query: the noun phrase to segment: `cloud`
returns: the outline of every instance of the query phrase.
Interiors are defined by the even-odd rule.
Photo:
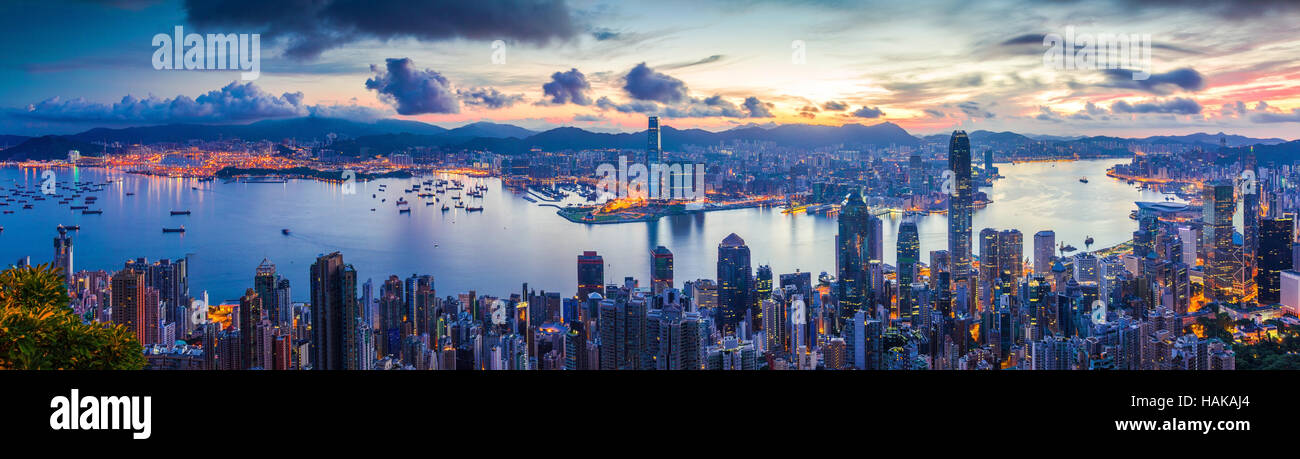
[[[665,69],[672,70],[713,63],[721,61],[725,57],[722,55],[712,55],[698,60],[686,62],[672,63],[659,66],[660,69]]]
[[[1200,113],[1202,109],[1201,105],[1193,99],[1187,98],[1174,98],[1165,100],[1152,100],[1140,102],[1132,104],[1122,100],[1114,102],[1110,107],[1112,112],[1116,114],[1126,113],[1139,114],[1159,113],[1164,114],[1182,114],[1187,115]]]
[[[957,108],[969,117],[976,118],[984,118],[986,119],[995,118],[995,114],[990,111],[979,103],[974,101],[968,101],[957,104]]]
[[[483,106],[493,109],[507,108],[523,100],[523,94],[504,94],[493,88],[473,88],[466,90],[459,90],[457,93],[461,100],[468,105]]]
[[[402,38],[435,41],[452,39],[503,40],[534,44],[543,44],[576,36],[579,31],[571,11],[565,2],[549,0],[479,0],[468,2],[413,2],[406,0],[296,0],[280,2],[257,0],[236,0],[217,2],[205,0],[185,0],[183,7],[189,22],[200,28],[229,26],[257,28],[265,37],[285,43],[287,56],[314,60],[324,51],[366,39],[388,40]]]
[[[1133,89],[1159,95],[1166,95],[1179,90],[1191,92],[1199,91],[1205,87],[1205,81],[1201,74],[1192,68],[1181,68],[1165,73],[1151,74],[1147,80],[1132,80],[1133,70],[1119,69],[1111,69],[1103,70],[1109,81],[1105,86],[1110,87]]]
[[[1250,120],[1257,123],[1273,123],[1296,122],[1300,122],[1300,108],[1297,108],[1288,113],[1280,112],[1262,111],[1251,115]],[[1259,109],[1265,110],[1266,106]],[[1260,104],[1264,104],[1262,101]]]
[[[170,98],[124,96],[118,103],[110,104],[90,102],[83,98],[66,99],[55,97],[30,105],[14,115],[32,119],[63,122],[83,121],[117,123],[147,122],[156,123],[185,122],[227,122],[302,116],[309,114],[309,108],[303,105],[303,96],[301,92],[287,93],[277,96],[264,92],[252,82],[233,82],[217,90],[210,91],[193,99],[183,95]]]
[[[415,115],[429,113],[458,113],[460,109],[459,99],[448,80],[432,69],[416,70],[409,58],[388,58],[386,62],[386,70],[380,69],[376,65],[371,65],[371,71],[375,73],[374,77],[366,80],[365,84],[366,88],[377,92],[380,99],[394,107],[400,115]]]
[[[760,100],[753,96],[745,98],[743,105],[750,118],[766,118],[774,116],[769,109],[773,107],[773,104],[761,102]]]
[[[668,104],[680,103],[688,100],[688,91],[685,83],[680,80],[654,70],[642,62],[629,71],[624,78],[625,82],[623,89],[634,99],[644,101],[653,101]]]
[[[843,111],[848,109],[848,104],[842,102],[834,101],[826,101],[822,106],[823,109],[830,111]]]
[[[869,118],[874,119],[884,115],[884,112],[877,107],[872,107],[864,106],[859,109],[851,113],[852,116],[860,118]]]
[[[607,119],[599,115],[583,114],[575,114],[573,117],[573,121],[578,122],[599,122],[604,121]]]
[[[551,75],[551,81],[543,85],[543,94],[550,98],[549,103],[559,104],[572,103],[578,105],[588,105],[592,103],[590,95],[591,86],[584,74],[574,68],[566,72],[556,72]]]

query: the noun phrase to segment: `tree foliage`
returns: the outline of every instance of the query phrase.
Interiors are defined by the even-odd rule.
[[[59,270],[46,265],[13,267],[0,272],[0,369],[141,369],[146,363],[142,353],[142,347],[134,335],[124,326],[86,323],[69,308],[69,297]]]

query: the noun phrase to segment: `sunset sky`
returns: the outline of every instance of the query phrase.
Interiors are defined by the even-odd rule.
[[[0,73],[0,134],[71,133],[98,126],[116,127],[177,122],[240,123],[313,114],[367,120],[389,117],[418,120],[448,127],[484,120],[540,129],[570,125],[598,131],[644,130],[646,114],[663,116],[665,125],[719,130],[745,124],[832,124],[893,122],[918,135],[962,129],[1010,130],[1026,134],[1140,136],[1222,131],[1258,137],[1300,138],[1300,3],[1284,1],[1114,1],[1028,0],[930,2],[782,1],[487,1],[436,3],[379,0],[209,1],[19,1],[0,5],[0,25],[6,32]],[[188,33],[260,33],[262,44],[261,76],[249,85],[236,71],[154,70],[152,36],[171,33],[178,24]],[[1126,71],[1053,69],[1043,64],[1043,34],[1065,34],[1068,26],[1077,33],[1150,34],[1152,78],[1135,82]],[[505,41],[505,63],[493,64],[493,40]],[[792,62],[795,41],[803,43],[805,62]]]

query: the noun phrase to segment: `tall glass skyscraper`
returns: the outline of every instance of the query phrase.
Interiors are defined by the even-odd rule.
[[[970,141],[965,132],[957,129],[951,136],[948,163],[948,168],[953,172],[951,188],[952,194],[949,198],[949,206],[948,221],[949,225],[948,244],[951,271],[954,281],[959,282],[968,278],[972,265],[971,242],[972,235],[973,199]]]
[[[1259,248],[1257,256],[1258,273],[1257,277],[1258,293],[1258,304],[1265,305],[1278,303],[1281,299],[1280,291],[1281,285],[1281,272],[1286,270],[1293,269],[1291,251],[1293,236],[1294,220],[1289,217],[1266,219],[1259,221]]]
[[[1033,244],[1034,250],[1034,274],[1038,276],[1044,276],[1048,275],[1051,268],[1055,252],[1055,233],[1051,230],[1038,231],[1034,236]]]
[[[662,149],[661,144],[661,138],[659,120],[658,116],[652,116],[648,118],[647,143],[647,163],[650,164],[661,162]]]
[[[911,293],[912,285],[916,280],[916,266],[919,261],[920,251],[919,234],[915,221],[905,220],[899,226],[896,244],[898,298],[899,304],[899,315],[909,314],[913,312],[911,307],[914,302]]]
[[[327,255],[321,255],[311,266],[310,274],[312,338],[309,354],[314,370],[351,370],[362,369],[362,338],[360,325],[363,321],[358,305],[356,291],[356,272],[351,265],[344,264],[342,256],[338,251]]]
[[[841,322],[847,321],[861,308],[865,299],[869,297],[867,293],[866,264],[869,260],[870,242],[870,211],[856,188],[847,195],[838,216],[837,257],[837,270],[839,305],[839,318]]]
[[[652,267],[651,265],[652,288],[655,294],[659,294],[668,289],[673,288],[673,255],[671,251],[663,246],[657,246],[651,253]]]
[[[737,325],[748,317],[752,287],[752,273],[749,249],[742,238],[733,233],[723,239],[718,248],[717,277],[719,320],[723,333],[736,333]]]
[[[604,285],[603,258],[594,251],[584,251],[577,259],[578,291],[577,295],[580,301],[586,301],[591,293],[599,293],[604,291]]]

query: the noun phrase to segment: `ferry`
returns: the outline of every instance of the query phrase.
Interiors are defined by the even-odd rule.
[[[472,207],[468,207],[465,209],[469,212],[483,211],[483,207],[479,206],[479,207],[470,206]]]
[[[400,209],[399,210],[399,214],[402,213],[409,213],[412,211],[408,208],[402,208]]]
[[[192,213],[188,210],[172,210],[171,212],[170,210],[170,215],[174,216],[179,215],[189,215]]]
[[[177,228],[165,228],[167,227],[162,228],[162,232],[165,233],[183,233],[186,231],[183,225],[181,227]]]
[[[400,206],[405,205],[409,204],[408,203],[404,198],[400,198],[396,201],[396,205]]]
[[[101,210],[82,210],[81,214],[94,214],[96,215],[101,214],[104,212]]]

